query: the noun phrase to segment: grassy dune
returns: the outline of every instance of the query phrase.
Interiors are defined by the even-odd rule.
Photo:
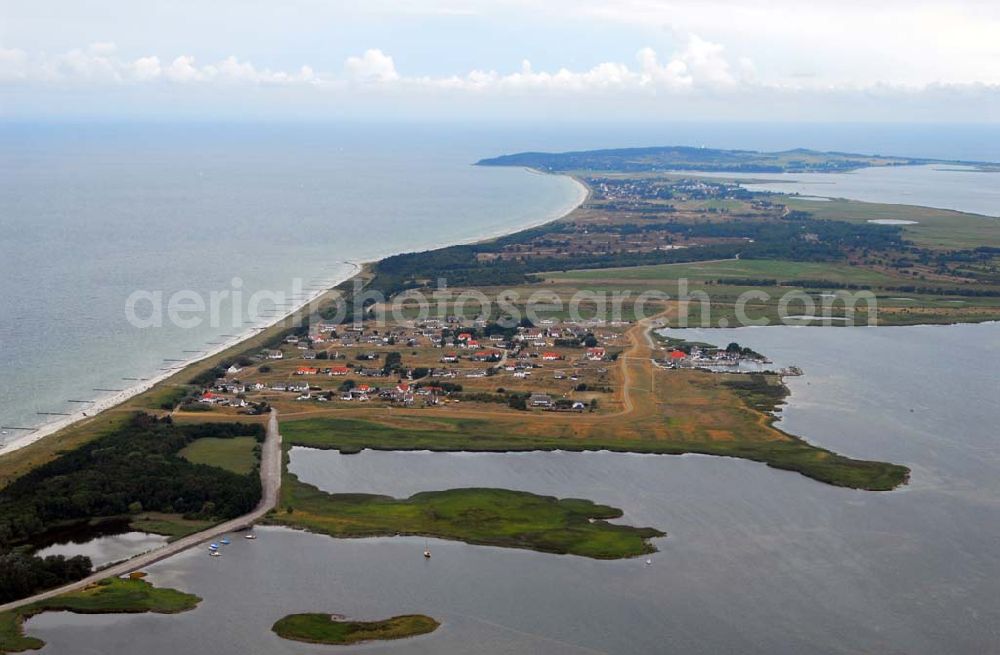
[[[343,645],[376,640],[392,640],[415,636],[432,632],[440,626],[439,622],[425,615],[403,615],[384,620],[370,622],[339,620],[328,614],[316,613],[290,614],[272,625],[272,630],[282,638],[309,643]]]
[[[610,424],[616,417],[586,421],[585,417],[498,415],[494,418],[468,418],[456,420],[410,416],[391,419],[330,416],[282,423],[282,434],[288,444],[340,450],[349,454],[363,449],[495,452],[546,450],[592,451],[597,450],[659,454],[695,453],[751,459],[775,468],[790,470],[831,485],[870,490],[890,490],[907,481],[908,468],[884,462],[856,460],[837,454],[770,427],[767,417],[736,399],[740,391],[720,385],[708,374],[701,374],[710,390],[689,389],[687,397],[682,396],[680,386],[664,382],[662,386],[679,390],[672,403],[677,412],[667,410],[658,416],[638,417]],[[688,372],[677,372],[675,378],[686,377]]]

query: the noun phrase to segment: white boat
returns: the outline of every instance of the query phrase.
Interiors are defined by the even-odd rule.
[[[221,556],[221,553],[219,551],[215,550],[211,550],[209,554],[213,557],[217,557]]]
[[[246,539],[256,539],[256,535],[251,532],[249,532],[244,535],[245,540]]]

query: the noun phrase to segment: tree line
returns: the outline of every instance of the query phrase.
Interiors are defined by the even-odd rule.
[[[0,593],[18,596],[81,577],[90,572],[90,560],[75,558],[64,560],[36,557],[30,554],[30,542],[56,527],[101,517],[123,516],[141,511],[174,513],[190,518],[221,520],[237,517],[252,510],[262,497],[258,473],[241,475],[212,466],[192,463],[178,455],[188,443],[203,437],[230,438],[249,435],[263,441],[264,431],[261,425],[230,423],[175,425],[169,417],[159,418],[139,412],[121,427],[28,472],[0,491],[0,556],[9,577],[0,576]]]

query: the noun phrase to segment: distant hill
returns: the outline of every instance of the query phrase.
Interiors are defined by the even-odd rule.
[[[978,162],[966,162],[817,151],[805,149],[797,149],[775,152],[764,152],[748,150],[731,150],[677,146],[612,149],[555,153],[533,152],[518,153],[480,160],[476,165],[489,166],[520,166],[546,171],[612,171],[623,172],[682,171],[764,173],[803,172],[840,172],[875,166],[895,166],[935,164],[967,165],[981,167],[991,167]]]

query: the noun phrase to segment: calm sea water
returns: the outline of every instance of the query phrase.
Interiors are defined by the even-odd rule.
[[[361,491],[405,495],[424,490],[487,484],[562,496],[584,497],[624,508],[626,522],[667,530],[649,567],[641,559],[608,562],[431,540],[432,560],[423,560],[424,539],[342,540],[280,529],[262,529],[255,543],[237,539],[218,559],[194,550],[151,567],[153,581],[201,594],[206,601],[193,612],[172,616],[85,616],[45,613],[27,624],[53,654],[141,651],[155,655],[183,652],[247,654],[325,652],[320,648],[280,641],[268,627],[288,612],[327,611],[368,618],[423,611],[444,621],[438,633],[398,644],[371,644],[347,652],[488,653],[950,653],[975,655],[1000,652],[1000,449],[996,434],[1000,323],[962,326],[827,329],[783,327],[680,331],[684,337],[721,343],[735,340],[771,356],[777,363],[801,365],[806,375],[788,380],[792,393],[778,426],[847,455],[901,462],[913,468],[912,483],[899,492],[881,493],[839,489],[750,461],[700,456],[653,456],[603,453],[432,454],[367,452],[346,457],[330,451],[294,449],[290,465],[302,478],[330,491]]]

